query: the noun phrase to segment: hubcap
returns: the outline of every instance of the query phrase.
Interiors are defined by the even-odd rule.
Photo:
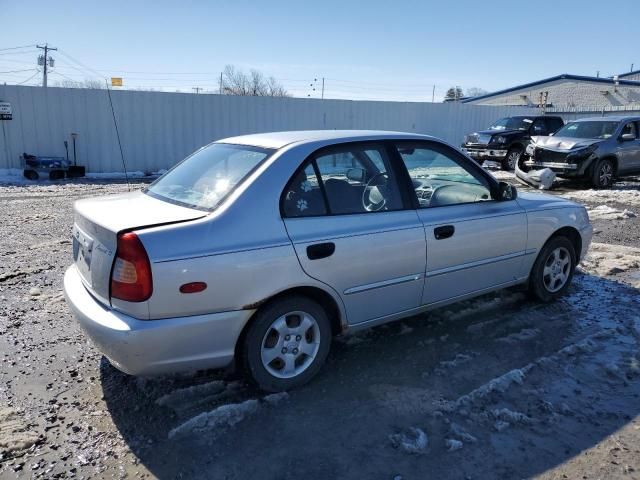
[[[613,170],[612,166],[608,163],[604,163],[601,167],[599,174],[599,180],[601,185],[608,185],[611,183],[613,175]]]
[[[571,257],[567,249],[563,247],[557,247],[547,258],[543,271],[543,282],[547,291],[554,293],[558,291],[567,283],[571,269]]]
[[[271,325],[264,336],[261,347],[261,359],[264,367],[270,374],[278,378],[292,378],[304,372],[311,364],[318,354],[320,343],[320,330],[316,319],[308,313],[300,311],[294,311],[277,318]]]

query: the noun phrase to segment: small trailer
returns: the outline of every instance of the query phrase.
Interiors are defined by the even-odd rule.
[[[63,157],[45,156],[38,156],[25,153],[21,156],[23,166],[23,176],[30,180],[37,180],[41,178],[46,178],[52,180],[64,179],[70,167],[70,161]]]

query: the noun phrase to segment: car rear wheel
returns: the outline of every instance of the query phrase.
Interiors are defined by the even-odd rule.
[[[571,241],[566,236],[558,236],[549,240],[543,248],[535,262],[531,272],[529,290],[533,297],[544,302],[550,302],[563,295],[570,286],[574,273],[576,261],[576,256],[575,249]]]
[[[520,159],[524,151],[519,147],[512,147],[508,152],[506,157],[502,160],[502,169],[505,170],[510,171],[514,170]]]
[[[266,305],[258,311],[247,332],[242,347],[242,366],[249,379],[263,390],[271,392],[283,391],[301,386],[317,374],[324,363],[328,354],[332,337],[330,324],[324,309],[314,301],[302,296],[290,296],[275,301]]]
[[[611,187],[614,182],[615,178],[615,169],[614,165],[612,161],[607,159],[600,159],[597,163],[594,169],[592,179],[592,183],[594,187],[599,188],[607,188]]]

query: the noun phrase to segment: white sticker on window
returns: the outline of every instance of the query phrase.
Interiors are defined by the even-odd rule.
[[[308,208],[308,204],[306,200],[302,199],[301,199],[297,201],[297,207],[299,211],[303,211],[307,209]]]

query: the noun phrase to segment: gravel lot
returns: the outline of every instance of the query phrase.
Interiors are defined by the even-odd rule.
[[[138,379],[119,373],[89,344],[69,313],[61,292],[63,273],[70,261],[73,200],[127,190],[121,182],[96,181],[40,185],[0,185],[0,397],[0,478],[268,478],[373,478],[388,479],[577,478],[640,478],[640,179],[630,179],[605,192],[584,191],[563,183],[554,193],[586,203],[596,226],[595,243],[566,298],[550,306],[529,302],[520,292],[504,291],[348,337],[335,339],[326,367],[312,384],[291,393],[266,396],[249,388],[231,372],[207,372],[192,376]]]

